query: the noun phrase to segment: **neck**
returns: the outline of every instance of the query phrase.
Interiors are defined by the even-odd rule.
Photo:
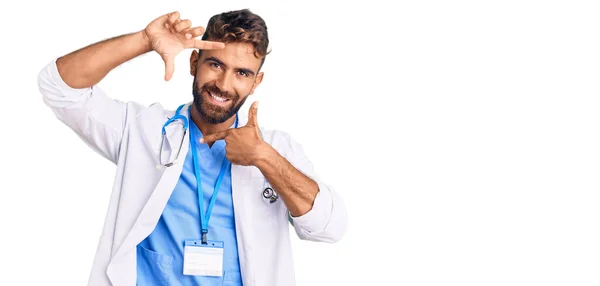
[[[194,123],[199,128],[203,135],[206,135],[221,131],[226,130],[235,122],[236,115],[235,115],[223,122],[218,124],[212,124],[208,123],[202,119],[196,109],[195,105],[192,104],[191,116]],[[210,147],[215,142],[210,142],[209,145]]]

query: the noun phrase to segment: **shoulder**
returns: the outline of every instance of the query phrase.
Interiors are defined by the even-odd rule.
[[[263,140],[269,144],[283,156],[287,158],[303,154],[303,149],[301,145],[291,134],[287,132],[282,130],[272,129],[266,129],[260,128],[263,136]]]
[[[288,132],[276,129],[271,129],[261,128],[261,131],[263,135],[263,139],[271,144],[276,144],[278,145],[283,144],[287,144],[293,140],[291,136]]]
[[[174,117],[176,113],[179,106],[181,106],[179,113],[185,117],[187,117],[187,108],[189,105],[189,103],[179,105],[172,109],[165,108],[161,103],[158,102],[150,104],[146,106],[137,105],[130,107],[137,110],[131,112],[136,115],[133,120],[139,124],[148,124],[153,125],[166,122],[170,118]]]
[[[279,151],[282,151],[286,149],[291,147],[295,142],[292,136],[288,132],[281,130],[267,127],[259,122],[259,128],[264,141],[266,142]],[[239,126],[243,126],[247,124],[248,118],[245,113],[238,114],[239,123],[238,121]]]

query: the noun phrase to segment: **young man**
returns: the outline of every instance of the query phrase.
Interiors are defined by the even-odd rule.
[[[344,204],[339,195],[317,177],[301,147],[284,132],[260,129],[257,122],[257,103],[252,104],[247,119],[237,111],[263,80],[261,69],[267,54],[268,40],[267,27],[262,19],[247,9],[214,15],[209,21],[205,33],[203,27],[192,27],[190,20],[182,20],[177,12],[160,16],[141,31],[96,43],[54,60],[39,73],[39,84],[43,99],[61,121],[71,128],[92,148],[117,166],[117,174],[103,231],[89,280],[89,285],[295,285],[289,230],[291,224],[301,239],[325,242],[336,242],[343,236],[347,224]],[[108,97],[96,84],[114,68],[135,57],[153,51],[160,54],[165,63],[165,80],[170,80],[174,70],[174,57],[184,49],[194,49],[190,59],[190,72],[193,77],[193,102],[181,105],[176,111],[164,110],[159,103],[146,107],[133,102],[124,103]]]

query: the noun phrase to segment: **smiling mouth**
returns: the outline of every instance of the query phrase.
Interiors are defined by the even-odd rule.
[[[212,102],[219,105],[225,105],[231,100],[226,98],[225,98],[214,95],[212,93],[207,91],[208,96],[211,101]]]

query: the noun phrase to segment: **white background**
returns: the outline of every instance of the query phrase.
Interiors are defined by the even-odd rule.
[[[349,228],[344,240],[332,245],[293,240],[298,285],[600,285],[600,83],[600,9],[591,1],[409,1],[392,5],[368,1],[357,2],[299,1],[288,6],[260,1],[89,1],[59,0],[47,1],[2,2],[1,53],[2,178],[0,188],[0,259],[2,266],[0,285],[85,285],[105,215],[115,167],[91,151],[43,105],[37,86],[37,73],[54,58],[99,40],[143,29],[148,22],[174,9],[197,25],[205,25],[211,15],[232,9],[249,8],[266,18],[273,49],[265,64],[265,79],[249,102],[260,100],[259,123],[265,127],[285,130],[301,142],[322,177],[339,191],[348,206]],[[159,102],[170,109],[192,98],[188,62],[189,50],[177,57],[173,81],[163,82],[164,66],[158,55],[150,54],[132,61],[111,72],[100,84],[112,97],[148,104]]]

